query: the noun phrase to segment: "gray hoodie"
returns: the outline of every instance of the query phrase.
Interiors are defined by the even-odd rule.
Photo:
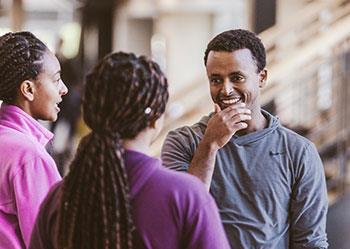
[[[314,248],[327,248],[328,246],[325,228],[328,203],[323,166],[315,147],[309,140],[282,126],[277,118],[265,111],[261,111],[270,123],[265,129],[242,136],[234,135],[226,145],[218,151],[210,191],[217,203],[226,233],[233,249],[246,249],[257,248],[261,249]],[[162,149],[162,159],[165,166],[172,169],[186,171],[191,161],[197,147],[204,134],[210,116],[205,116],[197,123],[192,126],[186,126],[169,132]]]

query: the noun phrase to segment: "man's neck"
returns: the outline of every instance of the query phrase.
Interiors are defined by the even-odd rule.
[[[238,131],[236,134],[236,135],[240,136],[244,135],[258,131],[265,129],[268,125],[268,121],[264,115],[262,113],[260,107],[257,111],[253,111],[252,114],[252,119],[246,122],[248,125],[248,127],[246,129]]]

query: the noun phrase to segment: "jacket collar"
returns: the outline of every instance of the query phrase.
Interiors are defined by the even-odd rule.
[[[54,135],[36,120],[20,108],[14,105],[9,105],[2,103],[0,110],[0,124],[25,134],[31,137],[42,145],[44,146],[52,139]]]

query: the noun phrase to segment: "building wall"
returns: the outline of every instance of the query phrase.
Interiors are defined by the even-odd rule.
[[[211,38],[216,34],[224,30],[235,28],[248,28],[249,13],[247,5],[249,1],[210,0],[198,1],[200,0],[188,1],[181,0],[169,1],[164,0],[154,1],[150,1],[132,0],[116,14],[115,23],[114,50],[132,51],[138,54],[144,54],[152,56],[156,61],[160,63],[167,75],[170,83],[170,95],[174,94],[182,89],[182,88],[199,80],[203,80],[205,73],[205,69],[203,63],[203,57],[206,45]]]

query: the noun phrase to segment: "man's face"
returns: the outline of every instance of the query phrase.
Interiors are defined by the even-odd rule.
[[[32,102],[30,107],[31,111],[31,115],[36,119],[46,120],[51,121],[55,121],[60,110],[58,105],[62,100],[62,96],[68,92],[67,88],[61,79],[60,74],[60,65],[57,59],[51,52],[47,51],[43,57],[43,65],[42,70],[35,81],[35,85],[34,98]]]
[[[217,51],[210,51],[207,60],[206,69],[210,84],[210,90],[213,101],[219,105],[221,109],[225,109],[227,107],[236,103],[244,102],[248,108],[253,111],[259,109],[260,105],[258,101],[259,92],[259,88],[262,87],[265,81],[267,74],[266,70],[258,71],[256,63],[253,59],[251,52],[247,49],[240,49],[233,52]]]

